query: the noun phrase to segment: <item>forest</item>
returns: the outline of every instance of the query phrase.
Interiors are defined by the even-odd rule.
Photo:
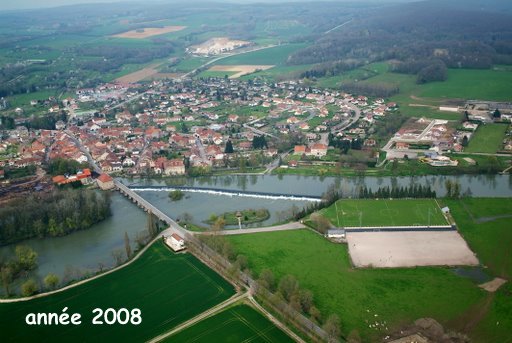
[[[394,67],[392,71],[417,75],[417,83],[446,80],[446,68],[490,69],[493,64],[512,64],[512,23],[510,14],[481,11],[480,3],[474,1],[470,4],[453,2],[424,1],[381,8],[377,10],[369,10],[357,16],[343,28],[318,36],[313,44],[292,54],[288,60],[289,65],[318,64],[302,75],[316,77],[337,75],[347,69],[356,69],[359,65],[382,61],[393,61]]]
[[[5,245],[36,237],[48,237],[62,236],[75,231],[86,229],[110,216],[110,198],[108,193],[101,193],[91,190],[56,190],[48,194],[35,193],[27,198],[13,200],[3,205],[0,209],[0,245]]]

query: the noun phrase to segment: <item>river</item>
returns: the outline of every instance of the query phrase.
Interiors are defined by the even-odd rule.
[[[194,178],[140,180],[142,179],[122,179],[124,183],[133,187],[154,186],[171,187],[176,185],[198,188],[214,188],[220,190],[232,190],[278,194],[290,194],[308,196],[319,196],[333,183],[343,193],[344,197],[354,197],[358,192],[358,187],[365,185],[373,190],[386,186],[407,186],[414,183],[431,186],[441,196],[445,195],[445,180],[459,181],[462,192],[470,191],[473,196],[486,197],[512,197],[512,176],[505,175],[451,176],[393,177],[340,178],[328,177],[313,177],[286,175],[282,176],[266,175],[250,175],[248,176],[226,176]],[[113,250],[124,249],[124,233],[127,232],[134,247],[134,238],[137,233],[145,230],[147,217],[145,213],[115,191],[112,197],[112,217],[84,231],[74,233],[64,237],[26,240],[22,243],[32,247],[39,254],[39,267],[33,274],[38,277],[43,277],[51,271],[62,277],[85,272],[96,272],[101,264],[106,268],[114,266]],[[294,206],[300,208],[312,202],[303,200],[279,199],[268,199],[263,196],[243,197],[204,193],[195,193],[187,192],[182,200],[174,202],[169,199],[167,190],[138,191],[142,196],[174,219],[188,212],[193,218],[193,222],[200,225],[213,213],[219,214],[235,210],[267,208],[271,214],[270,218],[255,226],[271,225],[284,220]],[[14,245],[0,248],[0,257],[8,258],[13,255]]]

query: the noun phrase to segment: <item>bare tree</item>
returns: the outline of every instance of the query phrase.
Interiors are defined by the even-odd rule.
[[[341,332],[340,327],[340,321],[339,317],[335,314],[331,314],[327,319],[323,327],[323,329],[327,332],[328,336],[328,342],[338,342],[340,337]]]
[[[112,251],[111,254],[115,262],[116,266],[120,266],[123,261],[123,253],[122,249],[116,249]]]
[[[132,253],[130,243],[129,237],[127,233],[128,232],[125,232],[124,239],[125,246],[125,250],[127,258],[128,260],[131,257]]]

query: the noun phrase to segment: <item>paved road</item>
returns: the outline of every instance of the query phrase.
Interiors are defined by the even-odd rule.
[[[272,232],[281,231],[294,230],[303,229],[307,227],[299,222],[292,222],[285,224],[271,227],[253,228],[242,229],[230,230],[224,230],[216,232],[216,233],[224,235],[232,235],[247,234],[251,234],[265,232]],[[214,234],[214,232],[208,231],[203,232],[196,232],[196,234]]]
[[[343,130],[350,126],[358,121],[361,115],[361,110],[356,106],[345,100],[343,100],[343,103],[348,106],[355,112],[355,116],[351,118],[348,122],[349,123],[341,124],[337,125],[330,129],[333,134],[335,133]]]
[[[102,171],[96,163],[94,159],[92,157],[89,152],[74,135],[71,131],[65,130],[65,132],[74,142],[80,150],[81,151],[85,154],[88,159],[89,164],[94,168],[92,169],[101,175]]]
[[[262,131],[252,127],[247,124],[243,124],[243,127],[249,129],[255,133],[260,135],[264,135],[277,139],[279,139],[280,138],[274,135],[263,131]]]

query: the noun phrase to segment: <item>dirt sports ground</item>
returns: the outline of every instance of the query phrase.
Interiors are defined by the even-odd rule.
[[[250,74],[256,71],[262,71],[267,70],[275,66],[272,65],[236,65],[232,66],[224,65],[217,65],[210,68],[209,71],[235,72],[237,73],[232,75],[231,74],[230,78],[238,78],[244,75]]]
[[[348,246],[352,262],[357,267],[377,267],[384,268],[426,266],[460,266],[464,265],[475,266],[479,264],[477,258],[457,231],[441,231],[385,232],[353,232],[347,233]]]
[[[186,26],[165,26],[160,28],[143,28],[136,30],[129,31],[114,35],[112,37],[120,38],[141,39],[172,32],[177,32],[182,30],[186,28]]]

